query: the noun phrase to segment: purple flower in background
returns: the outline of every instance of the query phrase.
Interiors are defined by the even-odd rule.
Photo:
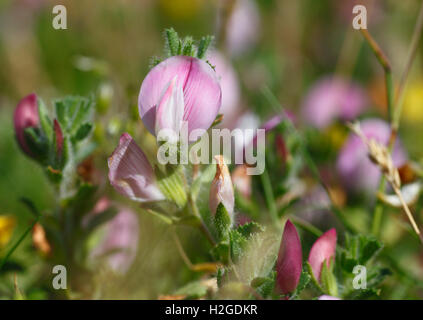
[[[15,133],[17,141],[23,152],[32,157],[34,156],[31,151],[26,141],[25,136],[25,128],[38,127],[39,125],[39,121],[38,106],[37,97],[34,93],[25,97],[20,101],[15,109],[14,114],[14,125]]]
[[[285,225],[283,233],[276,266],[277,278],[277,285],[284,295],[293,292],[296,288],[299,282],[302,270],[302,251],[300,239],[295,226],[288,220]]]
[[[144,153],[128,133],[123,133],[120,138],[119,144],[108,160],[109,172],[109,179],[111,184],[117,191],[133,200],[142,202],[147,201],[156,201],[165,199],[163,195],[156,184],[153,169]]]
[[[219,82],[215,71],[204,61],[196,58],[184,56],[174,56],[167,59],[151,69],[142,83],[138,99],[139,111],[142,120],[147,129],[153,134],[155,134],[156,122],[156,113],[158,106],[162,104],[162,99],[168,99],[169,97],[166,92],[173,80],[175,89],[181,88],[183,92],[183,98],[184,108],[183,121],[188,121],[188,129],[189,133],[195,129],[208,129],[215,119],[219,111],[221,104],[222,94]]]
[[[314,84],[307,95],[303,104],[302,111],[303,117],[306,122],[318,128],[323,128],[329,125],[333,121],[338,118],[344,120],[351,120],[357,117],[364,109],[367,100],[364,92],[361,87],[353,83],[350,83],[343,79],[338,77],[325,77]]]
[[[337,160],[337,170],[342,180],[346,187],[353,191],[367,191],[376,189],[381,175],[380,170],[376,164],[372,163],[368,156],[368,152],[367,148],[360,138],[356,134],[351,133],[341,150]],[[360,126],[364,134],[368,138],[372,138],[381,143],[387,146],[391,132],[389,125],[381,119],[368,119],[361,122]],[[407,158],[400,141],[397,139],[392,155],[394,165],[398,167],[404,164]]]
[[[216,73],[220,82],[222,93],[222,104],[219,113],[223,114],[224,116],[222,123],[222,127],[231,127],[231,124],[233,124],[239,114],[240,108],[240,89],[237,75],[231,64],[225,58],[221,53],[215,51],[210,54],[208,59],[215,68]]]
[[[260,31],[260,13],[254,0],[237,0],[235,4],[227,25],[226,40],[226,45],[231,55],[238,55],[243,53],[256,44]]]
[[[137,215],[128,209],[121,209],[113,219],[107,223],[105,235],[99,245],[93,250],[92,255],[94,257],[105,255],[107,255],[107,260],[109,265],[115,272],[124,273],[129,269],[136,255],[138,246],[139,236],[139,227]]]
[[[328,268],[332,259],[333,260],[335,256],[336,244],[337,240],[337,236],[336,229],[332,228],[319,237],[315,242],[312,247],[310,251],[308,261],[312,269],[314,277],[320,282],[320,277],[322,268],[324,261],[327,265]]]

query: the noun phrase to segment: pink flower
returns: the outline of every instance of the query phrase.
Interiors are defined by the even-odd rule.
[[[234,191],[232,182],[228,167],[225,163],[222,155],[216,155],[215,159],[217,163],[216,166],[216,173],[211,185],[210,190],[209,203],[209,207],[212,214],[215,215],[218,205],[222,203],[232,220],[233,222],[234,202]]]
[[[240,89],[238,80],[237,75],[231,64],[229,63],[221,53],[215,51],[207,58],[214,67],[220,83],[222,92],[222,104],[219,113],[224,115],[222,123],[222,127],[232,127],[238,116],[240,111]]]
[[[260,31],[260,13],[254,0],[237,0],[233,9],[232,15],[230,16],[226,30],[226,44],[229,52],[233,55],[239,55],[247,51],[256,44]]]
[[[114,271],[121,273],[125,273],[131,265],[136,255],[137,251],[139,236],[139,228],[137,215],[128,209],[121,209],[113,219],[107,223],[105,236],[97,247],[92,251],[92,256],[96,257],[109,254],[107,257],[107,262]]]
[[[148,73],[141,86],[140,92],[138,100],[140,116],[147,129],[153,134],[156,132],[156,123],[160,123],[162,119],[156,120],[156,115],[159,111],[158,108],[162,105],[163,110],[174,110],[175,114],[170,115],[179,120],[180,104],[182,100],[184,104],[183,113],[183,121],[188,121],[188,133],[195,129],[202,129],[207,130],[211,125],[215,119],[219,111],[221,104],[222,94],[218,79],[214,70],[204,61],[196,58],[184,56],[174,56],[167,59],[156,66]],[[174,109],[170,109],[170,99],[176,104]],[[177,95],[181,88],[183,92],[183,99]],[[164,116],[164,112],[160,112],[160,117]],[[166,122],[171,121],[167,118]]]
[[[312,269],[314,277],[319,281],[323,264],[325,261],[328,268],[332,260],[335,256],[337,237],[336,229],[332,228],[319,237],[313,245],[310,251],[308,261]]]
[[[283,294],[287,294],[293,292],[296,288],[299,282],[302,270],[302,251],[300,239],[295,226],[288,220],[285,225],[283,233],[276,266],[277,276],[277,284]]]
[[[16,138],[18,143],[22,150],[28,155],[32,157],[34,156],[31,151],[26,141],[25,136],[25,128],[38,127],[39,123],[38,106],[37,97],[34,93],[23,98],[18,104],[14,112],[14,125]]]
[[[339,298],[327,295],[321,295],[323,296],[319,296],[318,299],[319,300],[342,300]]]
[[[153,170],[147,158],[143,152],[128,133],[123,133],[120,138],[119,144],[108,160],[109,172],[109,179],[112,186],[120,193],[136,201],[144,202],[145,201],[156,201],[165,199],[163,195],[156,184]]]
[[[325,77],[313,85],[305,99],[302,112],[304,118],[306,122],[318,128],[323,128],[327,126],[334,120],[338,118],[345,120],[350,120],[355,118],[361,113],[365,106],[366,102],[366,98],[363,90],[356,84],[350,83],[343,79],[338,77]]]
[[[175,136],[170,137],[173,141],[177,141],[178,139],[177,135],[180,131],[182,124],[182,120],[184,112],[184,99],[183,95],[182,86],[177,83],[177,75],[171,81],[162,98],[157,108],[156,112],[156,116],[155,131],[157,137],[160,131],[164,129],[169,129],[171,134]]]
[[[367,148],[359,137],[351,132],[340,152],[337,161],[337,170],[344,184],[352,191],[359,191],[376,190],[381,174],[380,170],[368,157],[368,152]],[[390,137],[390,128],[388,124],[382,120],[378,119],[368,119],[361,122],[360,126],[366,137],[374,139],[382,144],[387,145]],[[398,167],[406,162],[406,155],[399,140],[397,140],[392,154],[394,165]]]

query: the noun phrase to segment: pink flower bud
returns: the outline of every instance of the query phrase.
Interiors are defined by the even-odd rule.
[[[120,138],[119,144],[108,160],[109,172],[109,179],[111,184],[117,191],[133,200],[142,202],[147,201],[156,201],[165,199],[163,195],[156,184],[153,170],[147,158],[143,152],[128,133],[123,133]]]
[[[227,211],[232,221],[234,209],[234,192],[230,174],[227,166],[222,155],[216,155],[215,159],[217,163],[215,176],[212,182],[210,190],[209,205],[210,210],[213,215],[216,213],[217,208],[220,203],[222,203]]]
[[[314,277],[320,282],[320,278],[322,267],[324,262],[326,262],[328,269],[332,260],[335,256],[337,237],[336,229],[332,228],[319,237],[313,245],[310,251],[308,261],[312,269]]]
[[[60,158],[62,157],[63,147],[63,134],[59,123],[55,118],[54,121],[54,126],[56,149],[56,153],[58,158]]]
[[[318,128],[323,128],[331,124],[331,122],[338,118],[345,120],[350,120],[355,118],[361,113],[365,106],[366,102],[366,98],[363,90],[357,84],[349,83],[344,79],[336,77],[335,78],[329,77],[331,78],[323,78],[313,85],[306,98],[303,107],[302,113],[306,122]]]
[[[139,104],[139,112],[143,122],[147,129],[153,134],[155,133],[156,117],[159,114],[157,109],[161,104],[165,111],[168,107],[168,101],[173,95],[166,89],[173,88],[182,88],[183,94],[184,109],[183,120],[188,122],[188,133],[195,129],[202,129],[207,130],[211,125],[215,119],[219,111],[222,95],[220,86],[215,71],[204,61],[193,57],[181,56],[174,56],[167,59],[156,66],[148,73],[141,86],[140,92],[138,100]],[[177,101],[180,103],[182,99],[178,97]],[[172,115],[178,118],[179,113]],[[173,80],[175,81],[173,85],[170,85]],[[165,116],[161,112],[160,117]],[[162,99],[167,100],[162,103]]]
[[[26,154],[30,156],[34,156],[30,150],[25,139],[25,134],[24,129],[32,127],[37,127],[39,124],[38,106],[37,97],[34,93],[23,98],[18,104],[15,110],[14,115],[14,125],[17,141],[21,148]]]
[[[283,233],[276,266],[277,278],[277,283],[279,288],[283,294],[287,294],[293,292],[296,288],[299,282],[302,270],[302,248],[298,233],[294,225],[288,220],[285,225]]]
[[[337,170],[345,186],[352,191],[367,191],[376,189],[381,175],[380,168],[369,159],[367,147],[357,135],[351,133],[340,152],[337,161]],[[368,119],[361,122],[360,126],[364,134],[368,138],[372,138],[381,143],[387,145],[391,133],[390,126],[382,120],[378,119]],[[394,165],[398,167],[404,164],[407,159],[405,152],[400,141],[397,139],[392,155]]]

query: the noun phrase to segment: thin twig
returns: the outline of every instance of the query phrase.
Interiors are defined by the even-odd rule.
[[[383,51],[377,43],[370,34],[367,29],[361,29],[360,31],[372,50],[384,70],[385,76],[386,95],[387,101],[387,106],[388,112],[389,122],[392,122],[394,109],[393,111],[393,90],[392,69],[389,60]]]
[[[185,252],[181,243],[180,242],[179,238],[174,230],[172,230],[172,237],[173,237],[179,253],[181,256],[181,257],[189,269],[193,270],[193,265]]]

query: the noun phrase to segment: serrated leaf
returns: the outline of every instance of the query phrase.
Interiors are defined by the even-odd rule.
[[[242,255],[244,251],[247,244],[247,239],[240,233],[236,230],[231,230],[229,234],[230,244],[230,250],[233,261],[237,261]]]
[[[224,264],[227,264],[229,260],[230,247],[228,242],[219,242],[211,251],[211,253],[215,260],[220,261]]]
[[[307,286],[310,282],[311,281],[311,277],[308,272],[304,269],[301,274],[299,282],[296,289],[292,295],[292,297],[295,297],[299,295]]]
[[[261,278],[255,278],[261,280],[256,280],[256,286],[253,286],[253,283],[254,279],[251,283],[251,284],[258,294],[264,298],[265,298],[269,297],[272,293],[274,289],[276,280],[276,272],[272,272],[269,277]]]
[[[383,246],[377,239],[369,237],[364,238],[361,239],[361,250],[359,260],[360,264],[364,264],[368,261],[374,256],[381,250]]]
[[[264,231],[264,229],[262,226],[255,222],[250,222],[243,225],[239,226],[236,230],[242,235],[247,238],[249,238],[252,234],[257,233]]]

